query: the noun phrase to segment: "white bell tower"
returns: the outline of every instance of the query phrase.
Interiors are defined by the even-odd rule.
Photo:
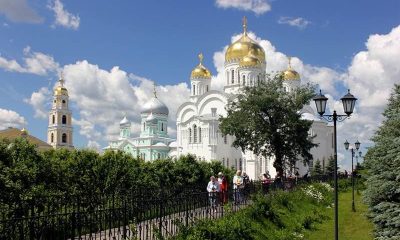
[[[67,89],[64,86],[64,80],[62,74],[54,90],[53,98],[52,107],[49,113],[49,119],[47,139],[47,143],[56,149],[59,148],[64,148],[73,149],[73,141],[72,114],[69,108],[69,98]]]

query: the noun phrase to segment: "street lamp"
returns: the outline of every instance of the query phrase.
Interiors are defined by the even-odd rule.
[[[334,209],[335,217],[335,240],[338,240],[338,191],[337,168],[337,141],[336,126],[336,122],[340,122],[343,121],[350,116],[353,112],[356,100],[358,99],[351,94],[349,89],[347,94],[341,98],[343,105],[344,111],[347,115],[338,115],[335,110],[334,110],[332,115],[324,115],[326,109],[326,105],[328,98],[324,96],[320,89],[320,93],[313,98],[315,102],[317,110],[321,118],[325,119],[326,121],[334,123],[334,160],[335,164],[334,165],[335,169],[334,174],[334,199],[335,211]]]
[[[359,150],[360,146],[361,143],[357,140],[354,145],[355,145],[356,151],[355,150],[353,147],[350,148],[352,156],[351,170],[352,176],[351,178],[352,182],[352,211],[354,212],[356,211],[355,207],[354,196],[354,176],[353,159],[355,155],[356,155]],[[348,141],[346,140],[344,144],[346,150],[349,150],[349,145],[350,145]]]

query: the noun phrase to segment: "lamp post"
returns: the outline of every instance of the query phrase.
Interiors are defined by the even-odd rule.
[[[334,201],[335,209],[334,207],[335,223],[334,229],[335,235],[335,240],[338,240],[338,192],[337,169],[337,144],[336,123],[343,121],[347,118],[352,114],[354,109],[355,103],[357,99],[351,94],[349,89],[347,94],[341,98],[343,105],[344,111],[346,115],[338,115],[334,109],[333,114],[329,115],[324,115],[326,109],[326,105],[328,98],[324,96],[320,89],[320,93],[313,98],[315,102],[317,110],[321,118],[325,119],[326,121],[334,123],[334,160],[335,164],[334,165],[335,169],[334,174]]]
[[[354,145],[355,145],[356,150],[352,147],[350,148],[352,157],[351,169],[352,177],[351,175],[352,187],[352,211],[354,212],[356,211],[355,207],[354,196],[354,174],[353,161],[354,157],[359,150],[360,146],[361,143],[357,140]],[[350,146],[349,142],[346,140],[344,144],[346,150],[349,150],[349,146]]]

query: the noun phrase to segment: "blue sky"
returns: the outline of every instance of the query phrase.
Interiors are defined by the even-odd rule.
[[[277,0],[273,1],[259,0],[173,1],[134,1],[22,0],[0,0],[0,77],[1,81],[0,100],[0,127],[26,125],[32,134],[45,140],[47,123],[44,113],[48,110],[51,91],[59,71],[64,70],[71,97],[75,121],[74,130],[75,146],[82,147],[89,145],[103,147],[117,132],[121,112],[126,112],[132,121],[137,121],[140,107],[149,96],[153,80],[159,85],[160,95],[180,96],[171,100],[166,96],[161,96],[173,112],[188,94],[186,84],[191,70],[197,63],[197,54],[203,51],[205,64],[215,76],[212,81],[219,82],[218,68],[221,64],[220,56],[233,37],[241,32],[241,18],[247,15],[249,28],[267,48],[267,69],[278,70],[286,65],[284,55],[295,56],[294,65],[302,75],[303,80],[320,84],[332,98],[339,99],[347,86],[358,90],[360,100],[366,99],[359,107],[360,117],[354,117],[342,131],[354,130],[363,134],[343,134],[338,142],[347,138],[367,142],[381,120],[379,116],[392,85],[400,82],[400,68],[394,65],[392,59],[400,59],[400,44],[398,27],[400,23],[400,2],[395,0],[381,1],[320,1],[316,0],[300,1]],[[376,81],[382,81],[381,89],[367,83],[372,75]],[[121,86],[132,86],[134,94],[120,90]],[[170,116],[170,133],[174,135],[174,116]],[[367,99],[374,94],[383,101]],[[340,106],[332,103],[332,108]],[[116,65],[120,68],[112,70]]]

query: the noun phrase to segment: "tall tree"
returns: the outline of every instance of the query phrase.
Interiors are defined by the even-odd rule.
[[[314,88],[309,85],[300,87],[289,93],[284,90],[281,76],[277,75],[274,77],[267,76],[267,81],[261,83],[255,87],[246,87],[237,97],[230,100],[227,106],[227,116],[220,119],[220,128],[223,134],[236,136],[232,146],[236,147],[240,147],[242,151],[249,150],[266,158],[271,157],[276,158],[273,165],[282,177],[284,165],[288,163],[292,167],[299,158],[308,163],[312,156],[309,151],[314,145],[308,134],[312,122],[301,118],[300,112],[304,105],[308,103],[314,95]]]
[[[315,163],[312,170],[312,176],[319,176],[323,174],[323,171],[319,158]]]
[[[327,163],[326,169],[325,171],[327,175],[332,177],[334,173],[335,169],[335,160],[333,156],[330,156],[328,160],[328,165]]]
[[[383,114],[384,118],[383,124],[379,128],[372,139],[375,145],[369,149],[365,157],[365,166],[368,171],[368,176],[366,184],[367,188],[365,192],[365,198],[369,205],[376,228],[377,239],[400,239],[400,219],[399,215],[400,211],[400,85],[395,85],[387,106]]]

